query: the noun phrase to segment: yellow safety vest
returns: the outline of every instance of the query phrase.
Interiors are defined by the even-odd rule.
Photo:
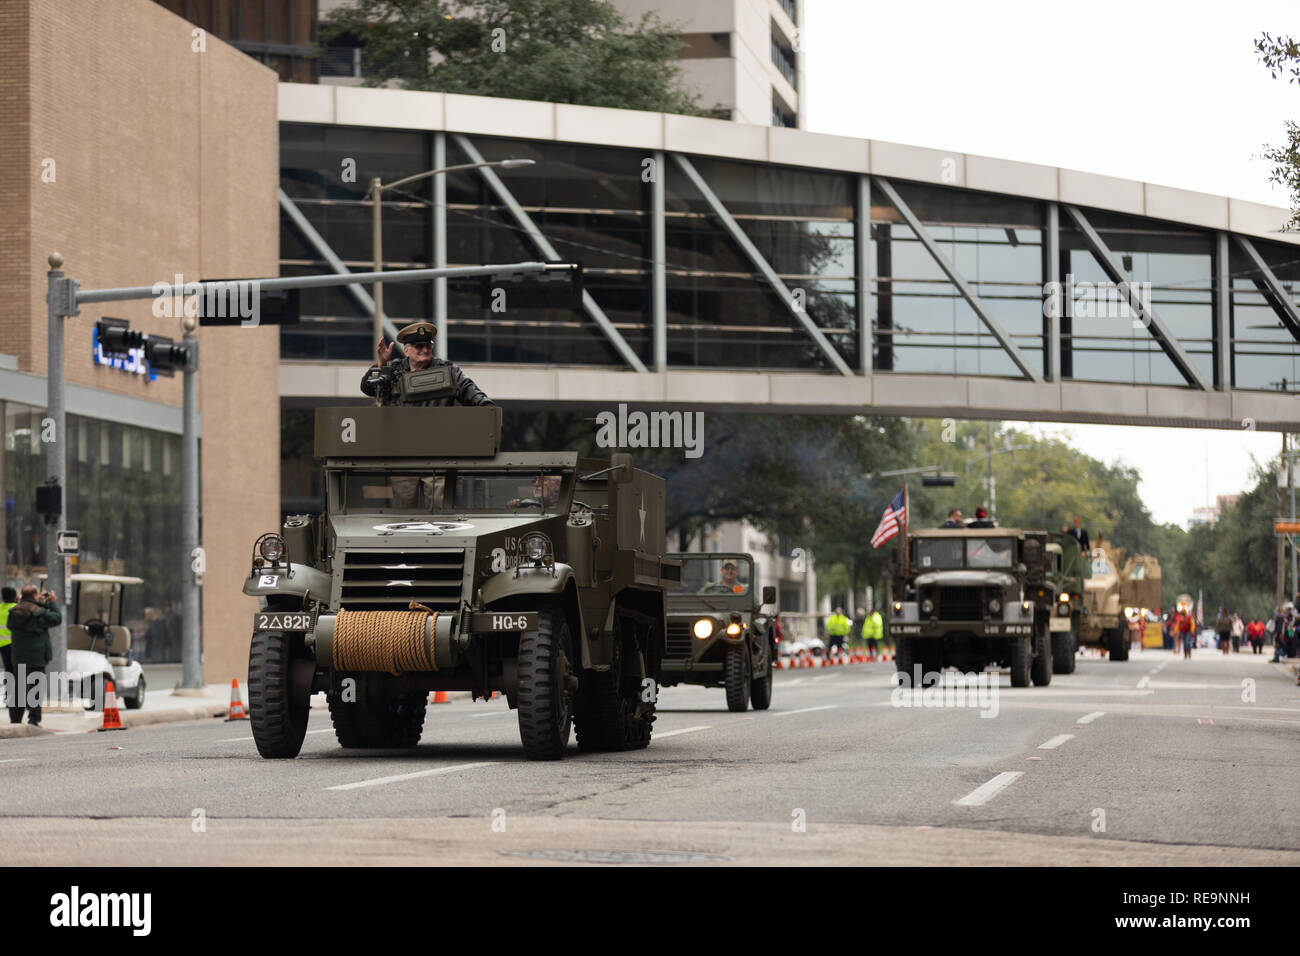
[[[12,640],[11,633],[7,623],[10,610],[17,605],[15,603],[0,603],[0,647],[10,645]]]

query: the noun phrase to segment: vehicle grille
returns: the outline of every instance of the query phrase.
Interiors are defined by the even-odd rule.
[[[366,551],[349,551],[344,554],[341,606],[349,610],[403,610],[414,600],[436,611],[454,611],[460,609],[464,567],[464,552],[460,550],[410,553]]]
[[[938,618],[942,621],[954,621],[981,620],[983,616],[983,600],[982,589],[975,587],[944,587],[939,589],[938,600]]]
[[[686,622],[670,621],[667,625],[665,654],[666,658],[673,659],[688,658],[692,656],[692,622]]]

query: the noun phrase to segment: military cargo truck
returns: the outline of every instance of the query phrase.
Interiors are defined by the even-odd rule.
[[[1130,642],[1129,619],[1143,609],[1154,610],[1159,608],[1161,599],[1161,572],[1158,560],[1151,555],[1134,555],[1125,559],[1126,550],[1115,548],[1100,539],[1090,553],[1090,575],[1084,583],[1083,596],[1084,610],[1079,633],[1079,644],[1105,649],[1113,661],[1128,660]]]
[[[1066,674],[1074,672],[1076,666],[1080,627],[1084,610],[1083,589],[1090,572],[1090,563],[1081,552],[1076,539],[1064,533],[1053,533],[1047,547],[1052,563],[1048,573],[1048,591],[1056,596],[1049,624],[1051,638],[1054,674]]]
[[[1047,532],[1006,528],[966,528],[914,530],[908,534],[906,565],[896,551],[892,563],[892,602],[887,626],[896,646],[896,669],[914,682],[917,666],[923,675],[951,666],[966,671],[983,669],[990,664],[1009,667],[1013,687],[1049,684],[1053,673],[1049,623],[1054,599],[1046,577],[1051,564]]]
[[[681,563],[681,588],[669,593],[666,649],[662,667],[663,687],[683,683],[725,688],[728,710],[745,711],[751,703],[755,711],[770,707],[776,651],[774,621],[762,608],[776,603],[775,587],[763,587],[760,601],[755,592],[755,565],[749,553],[705,553],[675,553],[668,556]]]
[[[337,739],[346,748],[408,748],[420,741],[429,691],[469,691],[474,699],[500,692],[517,713],[524,752],[533,759],[561,758],[574,726],[582,750],[619,750],[645,747],[650,740],[665,633],[665,589],[677,586],[681,566],[665,558],[664,481],[632,467],[630,456],[616,453],[609,461],[579,459],[577,452],[501,452],[498,407],[382,407],[318,408],[315,421],[315,453],[324,468],[325,512],[288,518],[280,531],[258,537],[243,592],[264,599],[253,623],[249,677],[250,716],[256,746],[264,758],[293,758],[302,747],[311,693],[325,691]]]

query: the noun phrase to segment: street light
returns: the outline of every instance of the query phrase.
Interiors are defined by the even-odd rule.
[[[372,225],[373,232],[372,245],[375,272],[382,272],[382,195],[385,191],[403,186],[435,175],[470,169],[493,167],[509,169],[535,165],[535,160],[510,158],[504,160],[456,165],[430,170],[409,176],[388,184],[383,184],[379,177],[372,178],[367,196],[373,204]],[[373,285],[374,314],[373,319],[373,341],[378,342],[383,339],[382,319],[383,313],[383,295],[382,282],[376,281]]]

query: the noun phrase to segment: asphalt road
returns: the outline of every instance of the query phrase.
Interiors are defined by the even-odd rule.
[[[522,756],[515,715],[500,701],[430,706],[420,747],[407,751],[345,751],[337,745],[326,712],[315,710],[301,758],[290,762],[259,759],[247,724],[202,720],[126,732],[0,740],[0,841],[7,865],[143,863],[407,863],[670,862],[939,864],[1300,864],[1300,828],[1295,825],[1294,798],[1300,787],[1300,687],[1267,657],[1202,651],[1190,662],[1159,650],[1135,654],[1127,664],[1082,657],[1075,675],[1057,676],[1048,688],[1012,689],[1002,673],[993,707],[899,707],[889,664],[780,672],[769,712],[728,713],[721,690],[681,687],[663,690],[653,743],[645,751],[588,755],[572,747],[563,762],[533,763]]]

